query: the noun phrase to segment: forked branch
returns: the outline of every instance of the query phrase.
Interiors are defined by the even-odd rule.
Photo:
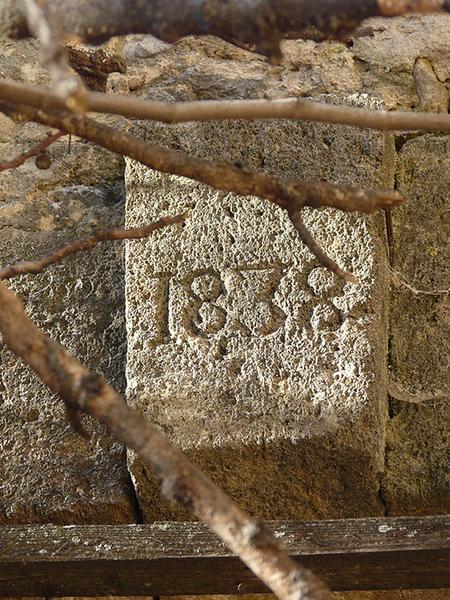
[[[192,510],[195,515],[212,529],[222,540],[281,600],[331,600],[331,595],[326,586],[311,573],[292,560],[267,528],[260,522],[254,520],[237,506],[229,497],[188,460],[182,452],[171,445],[167,438],[138,412],[127,405],[117,392],[111,388],[101,376],[91,373],[62,346],[48,338],[26,315],[22,304],[15,294],[0,282],[0,331],[7,346],[30,366],[48,387],[61,398],[72,411],[83,411],[107,426],[116,439],[136,452],[161,480],[163,493],[169,498]]]
[[[392,208],[402,203],[403,197],[397,191],[375,191],[330,184],[319,181],[302,181],[280,178],[269,174],[243,169],[225,162],[209,162],[194,158],[186,154],[155,145],[149,144],[131,135],[98,123],[91,119],[62,111],[50,111],[39,110],[29,106],[4,104],[0,103],[0,110],[9,116],[21,120],[32,120],[74,134],[122,155],[130,157],[155,170],[193,179],[217,189],[238,194],[242,196],[257,196],[268,200],[287,210],[289,215],[300,212],[305,206],[318,207],[332,207],[347,211],[373,212],[380,208]],[[331,258],[327,257],[326,266],[345,280],[355,282],[354,276],[342,270]],[[319,261],[323,262],[323,252],[317,254],[317,244],[307,244],[312,237],[304,234],[304,225],[301,232],[303,240]]]
[[[87,238],[79,240],[75,240],[66,244],[55,251],[39,259],[24,261],[8,266],[0,270],[0,280],[5,280],[20,275],[28,274],[32,273],[36,274],[41,272],[47,267],[56,263],[73,254],[83,251],[89,251],[102,241],[129,240],[146,238],[152,233],[169,225],[178,223],[182,223],[186,220],[186,215],[178,215],[174,217],[163,217],[157,221],[146,226],[126,229],[121,228],[107,229],[99,229],[95,231],[93,235]]]

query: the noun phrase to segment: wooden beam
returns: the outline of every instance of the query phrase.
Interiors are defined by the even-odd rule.
[[[108,526],[0,526],[0,596],[18,597],[27,596],[110,596],[255,593],[267,591],[248,569],[224,547],[206,527],[198,523],[165,522],[150,525]],[[333,590],[432,588],[450,587],[450,516],[381,518],[302,522],[272,522],[270,526],[287,547],[290,553],[325,580]]]

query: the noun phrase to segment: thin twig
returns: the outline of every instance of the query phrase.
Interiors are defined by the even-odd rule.
[[[159,146],[148,144],[133,136],[98,123],[88,118],[60,111],[49,112],[22,105],[9,106],[0,103],[0,111],[16,119],[31,120],[62,129],[102,146],[114,152],[130,157],[155,170],[193,179],[217,189],[238,194],[242,196],[256,196],[267,199],[291,213],[300,210],[305,206],[318,207],[332,207],[347,211],[372,212],[379,208],[389,208],[399,205],[403,200],[402,195],[395,191],[374,191],[330,184],[319,181],[304,182],[276,177],[270,174],[241,169],[228,163],[203,161],[182,153]],[[317,244],[310,243],[308,247],[322,264],[324,258],[323,251],[317,252]],[[337,273],[344,273],[328,256],[324,264]],[[304,225],[301,230],[304,240],[310,239],[305,233]],[[347,274],[344,278],[349,281],[353,279]]]
[[[386,238],[388,253],[388,260],[391,267],[394,265],[395,257],[394,233],[393,226],[392,213],[390,209],[384,209],[385,222],[386,234]]]
[[[353,107],[339,106],[295,98],[276,100],[207,100],[188,102],[165,102],[118,96],[97,92],[87,92],[84,99],[86,111],[121,115],[125,117],[153,120],[171,123],[214,120],[241,119],[247,120],[280,118],[294,120],[305,120],[338,124],[381,130],[395,130],[450,131],[450,115],[441,113],[431,113],[370,110]],[[0,97],[8,101],[22,103],[44,109],[66,109],[65,101],[59,96],[44,88],[2,79],[0,83]]]
[[[412,285],[406,278],[403,274],[398,271],[392,270],[390,272],[391,276],[391,280],[395,287],[408,289],[414,296],[426,295],[429,296],[444,296],[450,294],[450,288],[444,289],[429,290],[419,289]]]
[[[10,169],[16,168],[25,163],[28,159],[39,155],[47,148],[61,137],[67,134],[62,131],[58,131],[57,133],[49,135],[46,139],[41,142],[16,158],[6,162],[0,162],[0,172]]]
[[[188,215],[184,214],[173,217],[163,217],[157,221],[146,226],[134,228],[97,229],[93,235],[85,239],[72,241],[66,244],[55,251],[36,260],[20,262],[6,267],[0,270],[0,280],[5,280],[20,275],[28,274],[32,273],[36,274],[41,272],[47,267],[58,262],[71,255],[78,252],[91,250],[99,243],[105,241],[141,239],[147,237],[156,230],[160,229],[172,224],[183,223]]]
[[[101,376],[91,373],[63,347],[46,336],[26,315],[22,304],[16,295],[0,282],[0,331],[7,346],[33,369],[46,385],[74,410],[85,412],[106,425],[117,440],[136,452],[147,466],[162,480],[162,492],[169,498],[192,510],[195,515],[212,529],[222,540],[281,600],[331,600],[331,593],[320,580],[289,557],[278,541],[262,523],[254,520],[237,506],[227,495],[190,462],[182,452],[174,447],[163,434],[137,411],[127,405],[121,396],[111,388]]]
[[[360,283],[358,279],[353,274],[342,269],[327,255],[324,252],[314,238],[304,223],[301,215],[301,211],[297,210],[292,211],[288,211],[290,218],[297,230],[302,241],[319,261],[324,266],[346,281],[353,283]]]

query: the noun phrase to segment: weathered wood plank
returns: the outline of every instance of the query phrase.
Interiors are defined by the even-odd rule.
[[[111,526],[22,526],[0,527],[0,596],[77,596],[211,594],[257,593],[267,591],[247,568],[226,549],[206,527],[198,523],[183,523],[168,522],[149,525]],[[274,522],[269,524],[291,553],[325,580],[335,590],[423,588],[450,587],[450,515],[433,517],[380,518],[305,522]]]

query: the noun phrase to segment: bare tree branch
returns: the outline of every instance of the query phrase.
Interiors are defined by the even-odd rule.
[[[401,130],[450,131],[450,114],[441,114],[370,110],[326,104],[303,99],[291,98],[276,100],[239,100],[179,102],[172,103],[117,96],[98,92],[86,92],[85,105],[87,111],[120,115],[131,118],[147,119],[171,123],[194,121],[237,119],[253,120],[278,118],[332,123],[381,130]],[[66,109],[64,101],[57,95],[42,87],[22,84],[4,78],[0,83],[0,98],[13,102],[25,103],[37,108],[50,109]]]
[[[412,12],[449,11],[447,0],[248,0],[244,2],[239,0],[150,0],[80,0],[76,3],[71,0],[48,0],[48,4],[65,31],[79,36],[87,41],[98,41],[116,35],[131,33],[150,33],[163,40],[172,41],[184,36],[213,34],[224,39],[252,46],[275,62],[281,58],[280,41],[283,37],[344,38],[365,18],[375,16],[393,16]],[[3,15],[3,29],[15,36],[26,34],[26,25],[14,4],[15,0],[6,0]]]
[[[0,102],[0,112],[20,121],[29,120],[60,129],[88,140],[112,151],[134,159],[155,170],[193,179],[217,189],[238,194],[242,196],[257,196],[268,199],[284,209],[300,209],[306,206],[315,208],[330,207],[346,211],[357,211],[371,213],[379,209],[392,208],[401,205],[404,199],[400,193],[393,190],[378,191],[326,183],[321,181],[303,181],[277,177],[270,174],[241,168],[226,162],[211,162],[198,159],[181,152],[148,143],[134,136],[99,123],[89,118],[72,114],[68,112],[39,110],[22,104],[11,105]]]
[[[84,100],[86,91],[79,76],[70,68],[68,57],[62,43],[62,35],[58,21],[54,16],[47,1],[22,0],[23,9],[26,17],[28,28],[32,34],[40,40],[44,64],[48,65],[52,75],[53,85],[57,95],[63,99],[66,106],[72,110],[82,112],[84,111]]]
[[[25,163],[28,159],[39,155],[47,148],[61,137],[67,134],[62,131],[58,131],[57,133],[49,135],[47,138],[29,150],[15,158],[9,161],[5,162],[0,162],[0,172],[19,167],[20,166]]]
[[[254,520],[237,506],[228,496],[191,463],[181,451],[172,446],[165,436],[139,413],[130,407],[106,382],[101,376],[93,374],[60,345],[47,337],[26,315],[22,304],[15,294],[0,282],[0,331],[7,346],[30,366],[50,389],[64,400],[72,410],[85,412],[106,425],[117,440],[135,451],[162,481],[162,492],[169,498],[191,509],[195,515],[212,529],[278,597],[284,600],[331,600],[331,594],[322,582],[291,559],[263,523]]]
[[[125,133],[97,123],[91,119],[60,111],[47,112],[23,105],[10,106],[0,103],[0,111],[16,119],[37,121],[43,124],[62,129],[98,144],[112,151],[132,158],[155,170],[193,179],[217,189],[238,194],[242,196],[258,196],[269,200],[287,210],[289,215],[296,214],[305,206],[318,207],[326,206],[348,211],[372,212],[379,208],[389,208],[399,205],[404,199],[397,191],[374,191],[335,185],[317,181],[305,182],[280,178],[266,173],[262,173],[241,169],[228,163],[203,161],[175,151],[159,146],[148,144],[137,138]],[[348,281],[355,281],[354,276],[344,271],[314,243],[311,234],[307,235],[305,225],[298,219],[301,224],[299,232],[304,242],[320,262]]]
[[[58,262],[71,255],[78,252],[91,250],[99,243],[105,241],[140,239],[145,238],[155,231],[172,224],[183,223],[188,215],[184,214],[173,217],[164,217],[155,222],[143,227],[123,229],[122,228],[106,229],[99,229],[95,231],[93,235],[85,239],[72,241],[66,244],[57,250],[39,259],[20,262],[6,267],[0,270],[0,280],[5,280],[18,275],[33,273],[40,273],[47,267]]]
[[[308,248],[318,259],[320,263],[341,278],[351,283],[359,283],[359,280],[352,274],[342,269],[323,251],[310,232],[304,223],[302,217],[300,210],[288,210],[290,218],[303,242]]]

